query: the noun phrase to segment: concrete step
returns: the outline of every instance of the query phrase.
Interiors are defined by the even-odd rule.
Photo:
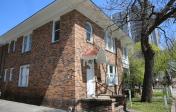
[[[96,98],[101,99],[111,99],[109,95],[100,95]]]
[[[100,99],[111,99],[110,96],[107,96],[101,95],[96,98]]]

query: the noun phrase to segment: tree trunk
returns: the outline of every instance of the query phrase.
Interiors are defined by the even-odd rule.
[[[154,52],[150,46],[144,53],[145,65],[145,71],[144,76],[143,87],[141,99],[141,102],[151,102],[152,98],[152,92],[153,78],[153,74],[154,58]]]

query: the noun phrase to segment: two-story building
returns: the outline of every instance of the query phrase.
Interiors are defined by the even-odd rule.
[[[122,52],[124,47],[130,47],[132,41],[113,23],[91,0],[56,0],[27,19],[0,37],[0,69],[2,98],[22,102],[58,108],[66,110],[69,108],[76,111],[87,110],[91,110],[103,112],[112,112],[117,107],[115,97],[121,94],[121,89],[120,87],[123,71]]]

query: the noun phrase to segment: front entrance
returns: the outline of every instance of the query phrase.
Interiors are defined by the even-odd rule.
[[[94,60],[89,60],[87,63],[87,96],[88,98],[95,97],[95,80],[94,65]]]

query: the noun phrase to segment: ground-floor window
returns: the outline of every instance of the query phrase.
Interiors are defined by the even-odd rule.
[[[8,79],[8,69],[5,69],[4,72],[4,81],[5,83]]]
[[[112,85],[118,84],[118,78],[117,80],[118,76],[117,78],[116,66],[112,65],[107,65],[107,84],[110,86],[114,86]]]
[[[28,65],[24,65],[20,67],[19,79],[18,86],[21,87],[28,87],[29,73],[29,67],[31,66]]]

